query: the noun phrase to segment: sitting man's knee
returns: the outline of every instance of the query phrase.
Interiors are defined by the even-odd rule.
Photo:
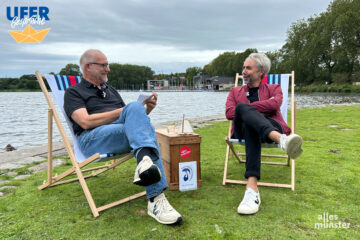
[[[236,105],[235,112],[237,114],[241,114],[241,113],[249,108],[249,105],[244,103],[239,103]]]
[[[136,109],[144,110],[145,112],[145,109],[141,102],[137,101],[133,101],[135,102],[132,102],[128,104],[127,103],[127,108]]]

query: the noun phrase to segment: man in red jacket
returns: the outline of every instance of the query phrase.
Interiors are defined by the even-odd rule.
[[[261,82],[262,78],[270,71],[271,63],[269,58],[264,53],[251,53],[244,62],[242,74],[246,85],[232,88],[227,98],[226,107],[226,118],[233,121],[232,138],[245,139],[246,159],[246,169],[245,176],[248,180],[244,197],[237,210],[239,214],[252,214],[257,213],[261,202],[260,195],[257,186],[257,182],[260,178],[261,152],[261,142],[274,142],[280,145],[283,150],[292,158],[297,158],[302,152],[301,146],[302,144],[302,139],[299,135],[293,134],[289,135],[291,130],[284,121],[281,114],[280,109],[283,97],[280,85],[270,85]]]

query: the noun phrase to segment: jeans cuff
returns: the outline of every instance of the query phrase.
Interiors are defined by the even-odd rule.
[[[148,200],[149,199],[155,197],[159,195],[168,188],[166,187],[164,188],[159,192],[153,193],[151,195],[147,195]]]

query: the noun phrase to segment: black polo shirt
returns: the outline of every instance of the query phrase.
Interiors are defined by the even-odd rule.
[[[72,122],[74,133],[79,136],[84,130],[71,118],[71,114],[76,110],[82,108],[86,108],[88,113],[89,114],[100,113],[114,110],[125,106],[124,102],[119,94],[116,89],[108,85],[104,84],[101,90],[95,85],[82,78],[80,83],[73,86],[67,89],[64,95],[64,109],[68,117]]]

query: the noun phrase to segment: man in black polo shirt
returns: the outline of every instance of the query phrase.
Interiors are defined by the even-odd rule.
[[[157,94],[153,93],[151,98],[145,99],[146,110],[141,102],[133,102],[126,105],[117,91],[112,87],[106,84],[107,80],[107,75],[110,70],[106,56],[99,50],[89,49],[80,57],[80,64],[82,71],[82,79],[80,83],[67,89],[64,96],[64,108],[67,115],[72,122],[74,131],[78,138],[80,147],[84,155],[88,157],[96,153],[115,153],[132,152],[136,159],[138,164],[135,172],[134,183],[145,187],[148,199],[148,214],[163,224],[173,224],[180,223],[182,219],[181,215],[171,206],[162,192],[167,188],[167,183],[157,142],[154,128],[151,124],[148,115],[156,106],[157,100]]]

